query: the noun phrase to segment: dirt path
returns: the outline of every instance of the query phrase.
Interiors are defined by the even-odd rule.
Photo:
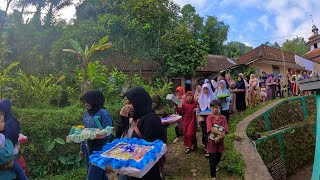
[[[185,148],[183,144],[183,140],[181,139],[175,144],[170,144],[168,148],[168,161],[165,166],[164,173],[164,180],[203,180],[210,179],[209,163],[207,158],[205,158],[203,150],[204,146],[202,145],[201,138],[201,134],[199,131],[197,134],[198,143],[199,147],[197,151],[189,153],[190,154],[185,154]],[[231,176],[221,168],[216,176],[221,180],[225,179],[232,180],[239,180],[238,177]]]
[[[293,175],[288,178],[288,180],[310,180],[312,175],[313,165],[308,165],[310,166],[305,167]]]

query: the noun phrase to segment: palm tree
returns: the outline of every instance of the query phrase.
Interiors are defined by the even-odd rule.
[[[71,5],[72,4],[73,4],[72,0],[47,0],[47,3],[49,7],[48,12],[46,16],[45,22],[45,26],[49,26],[51,25],[54,14],[54,12],[58,11],[66,7]]]
[[[87,46],[85,46],[85,49],[82,49],[81,46],[78,41],[71,39],[69,41],[73,49],[63,49],[63,51],[73,53],[77,55],[78,59],[82,61],[83,75],[83,77],[81,87],[81,92],[83,93],[90,89],[90,85],[88,81],[88,65],[90,58],[95,52],[99,51],[103,51],[108,49],[112,47],[112,44],[110,43],[106,43],[109,38],[109,36],[105,36],[96,44],[92,44],[90,48]]]
[[[1,39],[5,23],[6,18],[8,14],[8,12],[10,5],[13,1],[14,0],[6,0],[6,7],[4,15],[2,20],[0,20],[1,24],[0,25],[0,39]]]

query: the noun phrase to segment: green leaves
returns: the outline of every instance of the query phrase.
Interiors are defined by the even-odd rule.
[[[60,138],[56,138],[55,140],[54,138],[54,141],[61,145],[64,145],[65,143],[65,141],[64,140]]]
[[[304,43],[306,43],[303,37],[297,37],[291,40],[287,40],[283,43],[282,47],[283,51],[285,51],[293,53],[297,55],[302,56],[309,51],[309,47]]]
[[[47,152],[51,152],[53,149],[55,145],[55,141],[50,141],[52,142],[48,141],[49,142],[45,143],[44,148],[45,146],[45,151]]]
[[[109,38],[109,36],[107,35],[101,39],[97,45],[100,46],[106,43]]]

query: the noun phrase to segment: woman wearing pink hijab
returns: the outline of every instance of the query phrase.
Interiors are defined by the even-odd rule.
[[[211,86],[209,83],[205,83],[204,85],[203,83],[201,90],[200,97],[198,101],[199,105],[201,111],[205,111],[208,109],[210,109],[210,104],[212,100],[216,99],[216,97],[212,90]],[[200,116],[199,115],[198,120],[201,126],[202,132],[202,142],[205,146],[205,150],[206,149],[208,140],[207,129],[206,125],[206,121],[205,121],[207,116]],[[206,152],[205,156],[209,158],[209,154]]]

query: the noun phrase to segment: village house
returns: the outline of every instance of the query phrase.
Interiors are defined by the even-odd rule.
[[[174,83],[174,88],[181,86],[183,87],[185,91],[195,90],[196,85],[200,83],[206,78],[210,78],[210,79],[214,78],[223,71],[237,64],[231,59],[222,56],[216,55],[208,55],[205,59],[205,65],[196,69],[194,76],[190,77],[174,77],[169,80]],[[130,76],[137,74],[141,75],[147,82],[151,83],[153,78],[159,77],[158,71],[159,67],[159,63],[153,60],[143,61],[139,61],[131,60],[127,58],[123,57],[119,57],[115,58],[115,57],[110,58],[110,57],[101,62],[109,69],[116,68],[126,74]]]
[[[266,45],[260,45],[260,46],[256,48],[249,51],[243,55],[238,58],[237,63],[239,65],[246,65],[249,67],[255,68],[256,70],[256,74],[262,74],[260,73],[265,72],[268,74],[274,74],[272,75],[277,76],[280,74],[284,74],[291,71],[291,69],[300,70],[305,70],[305,68],[297,64],[295,60],[296,56],[295,54],[283,51],[281,51],[281,49],[274,48]]]

